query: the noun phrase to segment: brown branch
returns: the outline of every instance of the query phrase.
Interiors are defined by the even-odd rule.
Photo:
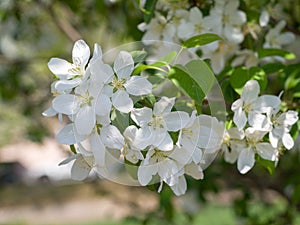
[[[58,14],[55,10],[53,6],[54,5],[47,5],[45,4],[41,1],[39,1],[40,5],[44,8],[46,12],[48,12],[56,26],[72,41],[74,42],[78,40],[78,39],[82,39],[82,35],[75,29],[67,18],[61,17]],[[62,7],[61,8],[65,11],[64,15],[72,13],[71,11],[66,8]]]

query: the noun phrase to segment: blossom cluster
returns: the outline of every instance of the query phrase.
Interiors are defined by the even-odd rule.
[[[286,149],[290,150],[294,145],[294,141],[290,134],[291,127],[298,121],[298,112],[290,110],[286,112],[280,112],[280,106],[281,102],[280,97],[272,95],[263,95],[259,96],[260,88],[259,83],[255,80],[250,80],[245,85],[240,99],[236,100],[232,105],[230,109],[234,112],[233,121],[236,126],[228,129],[224,135],[224,139],[222,147],[225,159],[228,162],[233,163],[237,161],[238,170],[243,174],[247,173],[254,165],[255,161],[255,154],[266,160],[277,162],[283,150]]]
[[[47,65],[57,79],[51,86],[54,97],[52,104],[44,113],[45,116],[51,116],[58,115],[61,121],[68,121],[56,137],[59,143],[77,147],[75,153],[60,164],[64,164],[74,161],[71,171],[71,178],[78,180],[84,180],[93,168],[101,175],[105,176],[110,166],[107,156],[117,153],[116,158],[132,164],[136,164],[138,181],[142,185],[148,185],[158,179],[161,189],[163,183],[167,183],[178,196],[186,192],[186,181],[183,174],[190,175],[197,179],[204,178],[201,166],[203,155],[215,154],[220,147],[222,142],[224,131],[223,123],[219,122],[216,118],[206,115],[197,115],[195,110],[191,115],[183,111],[176,111],[174,107],[176,99],[162,96],[151,106],[137,107],[133,100],[134,96],[141,99],[152,93],[152,85],[144,76],[132,74],[135,67],[134,60],[129,52],[121,51],[114,62],[113,67],[103,61],[101,47],[95,43],[93,55],[90,60],[90,49],[83,40],[79,40],[74,45],[72,54],[73,62],[71,63],[59,58],[52,58]],[[130,115],[127,127],[122,131],[111,122],[115,111]],[[171,134],[175,134],[175,139]]]
[[[211,59],[211,65],[215,73],[218,74],[225,68],[227,62],[232,59],[231,66],[234,67],[242,65],[248,67],[256,66],[261,62],[255,49],[246,47],[242,44],[248,34],[256,43],[260,35],[267,30],[267,34],[264,37],[263,44],[259,48],[276,48],[280,49],[285,45],[292,43],[295,39],[294,33],[288,32],[283,32],[286,22],[282,19],[273,27],[269,25],[270,16],[267,10],[263,10],[257,19],[248,18],[245,12],[239,8],[240,1],[236,0],[215,0],[209,10],[208,14],[203,12],[201,8],[194,6],[189,9],[177,6],[178,2],[175,3],[173,7],[171,3],[158,4],[154,16],[149,23],[142,22],[138,27],[141,31],[145,32],[142,40],[146,45],[152,43],[151,40],[160,40],[179,44],[190,38],[200,34],[211,33],[219,35],[223,39],[198,48],[202,51],[202,59]],[[284,61],[282,57],[274,57],[263,60],[277,60]],[[164,47],[159,43],[157,54]],[[166,5],[168,6],[166,11]]]
[[[186,193],[187,186],[185,175],[189,175],[196,179],[203,179],[203,171],[217,154],[224,152],[225,160],[229,162],[238,161],[238,170],[242,173],[246,173],[253,167],[255,160],[255,153],[266,160],[277,161],[281,148],[291,149],[294,145],[293,140],[289,132],[292,125],[299,119],[295,111],[279,112],[281,100],[278,96],[266,95],[258,96],[260,91],[258,81],[251,80],[246,83],[241,97],[233,103],[231,108],[234,113],[233,121],[236,127],[226,130],[224,123],[212,116],[203,114],[197,114],[196,110],[189,113],[175,109],[176,97],[170,98],[165,96],[155,97],[152,93],[152,84],[146,76],[138,74],[134,71],[137,66],[131,54],[126,51],[120,51],[112,66],[104,61],[101,47],[96,43],[91,57],[89,46],[82,40],[78,40],[74,45],[72,53],[72,64],[64,59],[52,58],[47,65],[57,79],[50,87],[54,96],[51,107],[44,112],[45,116],[57,116],[65,125],[59,132],[56,137],[59,143],[69,145],[73,151],[72,155],[60,164],[66,164],[72,161],[71,178],[78,180],[85,180],[93,168],[100,176],[109,177],[109,172],[112,168],[110,157],[114,157],[116,161],[134,166],[138,182],[143,186],[160,182],[159,192],[165,182],[177,196]],[[116,125],[115,122],[119,114],[127,115],[128,120]],[[144,100],[150,96],[154,100],[150,103]]]

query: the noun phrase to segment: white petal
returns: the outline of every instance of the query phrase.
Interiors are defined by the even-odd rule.
[[[133,102],[129,95],[126,91],[122,90],[119,90],[113,94],[112,99],[112,103],[115,108],[121,112],[125,113],[129,113],[133,108]]]
[[[72,115],[77,113],[79,109],[80,100],[74,95],[68,94],[64,94],[54,97],[56,98],[52,101],[54,110],[58,112],[58,113],[62,113],[68,115]]]
[[[277,153],[278,151],[274,148],[272,147],[270,143],[258,143],[256,146],[257,152],[261,157],[267,160],[274,161],[277,159]]]
[[[103,94],[99,94],[97,97],[95,105],[95,111],[96,115],[104,116],[105,115],[109,114],[111,110],[112,104],[109,97],[108,96]]]
[[[231,150],[230,152],[228,148],[226,145],[226,149],[224,155],[224,160],[227,162],[232,164],[235,163],[238,158],[239,154],[238,150],[235,148],[233,147],[235,146],[231,146]]]
[[[85,69],[84,68],[88,61],[90,56],[90,51],[89,47],[85,42],[84,40],[79,40],[77,41],[76,41],[73,47],[72,53],[73,63],[81,66],[81,69]]]
[[[239,172],[242,174],[244,174],[248,172],[254,166],[255,160],[255,155],[252,149],[250,147],[248,148],[242,149],[242,150],[239,155],[238,160],[238,164],[237,162]]]
[[[265,10],[263,11],[262,12],[259,18],[259,23],[261,27],[263,27],[267,25],[269,21],[270,15],[269,17],[269,13]]]
[[[100,136],[97,134],[92,134],[90,138],[90,143],[91,149],[93,153],[95,160],[96,166],[103,167],[105,166],[105,156],[106,150],[104,145],[102,141],[101,140]]]
[[[129,79],[132,72],[134,68],[134,62],[132,57],[130,53],[123,51],[121,51],[116,59],[114,63],[114,70],[116,73],[119,79],[125,78],[126,80]]]
[[[53,108],[51,105],[50,107],[43,112],[42,115],[46,117],[51,117],[56,115],[57,113]]]
[[[145,77],[137,76],[133,76],[124,84],[124,88],[125,87],[127,92],[132,95],[137,96],[150,94],[152,91],[152,85]]]
[[[270,132],[269,133],[269,140],[272,146],[272,147],[277,148],[279,140],[279,139],[276,134],[275,135],[273,131],[272,131]]]
[[[170,112],[173,106],[175,103],[175,98],[170,98],[163,96],[159,101],[154,104],[154,107],[153,114],[157,116],[158,114],[159,116]]]
[[[68,79],[73,77],[75,75],[70,74],[69,70],[72,68],[72,64],[68,62],[65,60],[58,58],[51,58],[49,62],[48,63],[48,67],[52,73],[56,75],[61,79]]]
[[[61,91],[69,90],[79,85],[82,81],[80,78],[74,78],[76,79],[68,80],[60,80],[56,82],[54,86],[56,90]]]
[[[138,179],[141,185],[144,186],[148,184],[151,180],[153,175],[154,175],[158,172],[158,168],[156,164],[152,165],[140,165],[138,169]]]
[[[90,64],[94,62],[93,61],[97,60],[98,59],[102,60],[102,50],[100,45],[96,43],[94,45],[94,50],[93,55],[90,61]]]
[[[168,131],[177,131],[185,127],[186,125],[189,121],[189,117],[188,113],[181,111],[175,111],[177,112],[172,112],[168,114],[167,115],[165,119],[166,121],[166,126]]]
[[[72,161],[76,159],[78,156],[78,154],[74,154],[72,155],[66,159],[59,163],[59,166],[67,164]]]
[[[158,174],[162,179],[162,180],[170,186],[172,186],[176,183],[178,182],[177,176],[176,175],[179,171],[179,170],[175,162],[174,161],[167,158],[162,161],[158,162],[158,166],[159,170],[158,169]]]
[[[87,136],[83,135],[79,135],[75,128],[74,124],[73,123],[67,125],[59,131],[59,132],[56,136],[57,141],[61,144],[70,145],[71,145],[82,142],[85,138]]]
[[[158,149],[164,151],[168,151],[173,149],[174,145],[173,146],[173,141],[171,137],[168,132],[164,132],[166,133],[156,134],[155,135],[155,143],[152,144],[156,146],[157,146]]]
[[[234,112],[233,122],[235,123],[239,130],[242,130],[245,126],[247,122],[247,118],[245,112],[241,109],[243,108],[238,108],[240,109]]]
[[[132,119],[137,125],[142,127],[147,125],[152,119],[152,109],[151,109],[147,107],[142,107],[144,108],[134,108],[131,112],[131,117]]]
[[[282,142],[285,148],[287,148],[289,151],[292,147],[293,149],[294,144],[294,140],[293,139],[289,133],[284,133],[283,137],[282,138]]]
[[[258,98],[258,94],[260,93],[260,88],[259,83],[255,80],[250,80],[248,81],[247,81],[244,87],[241,98],[243,99],[246,105],[254,101]]]
[[[131,142],[133,142],[135,140],[136,134],[138,130],[137,127],[133,126],[135,125],[131,125],[129,126],[124,130],[123,134],[125,138]]]
[[[237,111],[238,109],[243,107],[243,100],[241,99],[239,99],[234,102],[233,103],[231,107],[232,112],[233,111]]]
[[[75,180],[81,181],[88,177],[90,170],[91,172],[91,168],[88,164],[84,158],[81,154],[78,154],[78,156],[73,165],[71,169],[71,177],[74,181]]]
[[[193,178],[198,180],[199,179],[203,179],[204,175],[203,174],[202,168],[198,165],[194,163],[191,163],[185,166],[185,173],[188,175],[193,177]]]
[[[298,113],[295,111],[290,110],[285,113],[285,117],[284,124],[291,125],[295,124],[298,120],[299,119],[298,117]]]
[[[185,194],[185,193],[187,189],[187,185],[186,180],[184,176],[184,175],[180,176],[178,178],[178,183],[172,186],[171,187],[172,190],[176,196],[180,196],[184,194]]]
[[[274,109],[273,110],[277,111],[280,106],[281,102],[280,98],[276,96],[272,95],[263,95],[258,98],[253,107],[254,107],[254,109],[260,112],[266,113],[267,112],[268,112],[270,107]]]
[[[138,148],[143,150],[144,149],[148,146],[153,144],[154,140],[154,135],[152,131],[151,133],[150,127],[149,129],[148,125],[137,130],[136,135],[136,137],[133,144],[135,146]]]
[[[97,59],[90,63],[90,70],[92,74],[91,76],[91,80],[94,82],[100,83],[107,84],[113,79],[114,73],[112,69],[108,64],[104,64],[101,59]]]
[[[112,125],[102,127],[100,135],[102,139],[104,144],[108,147],[114,149],[121,149],[124,145],[124,139],[117,127],[116,127]]]
[[[85,106],[79,110],[77,115],[76,115],[74,123],[75,123],[75,126],[79,134],[85,135],[89,135],[92,131],[96,123],[96,118],[95,111],[94,107]]]

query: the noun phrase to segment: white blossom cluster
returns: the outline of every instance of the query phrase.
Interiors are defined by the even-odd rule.
[[[103,61],[101,47],[96,43],[91,58],[89,46],[82,40],[78,40],[74,45],[72,53],[72,63],[58,58],[52,58],[47,65],[57,79],[51,86],[54,98],[50,107],[43,114],[48,117],[58,115],[60,121],[66,124],[59,132],[56,137],[59,143],[74,146],[75,150],[72,155],[60,164],[66,164],[72,161],[71,177],[76,180],[86,179],[93,168],[102,176],[112,169],[108,157],[113,155],[116,159],[124,164],[128,163],[135,166],[138,183],[144,186],[160,182],[159,192],[165,182],[177,196],[186,193],[187,186],[185,175],[189,175],[196,179],[203,179],[203,171],[210,163],[209,159],[224,151],[225,161],[233,163],[237,160],[238,170],[242,173],[246,173],[253,167],[256,153],[265,160],[277,161],[281,148],[291,149],[294,143],[290,133],[291,126],[299,119],[295,111],[280,112],[280,97],[269,95],[258,96],[260,89],[257,81],[251,80],[245,84],[241,97],[233,103],[231,108],[234,113],[233,121],[236,127],[225,130],[225,125],[214,117],[202,114],[198,116],[195,110],[190,115],[184,111],[177,111],[174,106],[177,98],[159,97],[151,106],[138,104],[136,99],[142,100],[152,94],[152,85],[145,76],[132,74],[136,66],[132,55],[125,51],[120,51],[112,66]],[[128,115],[128,121],[124,129],[112,124],[116,116],[115,111]]]
[[[115,60],[112,67],[103,61],[101,47],[95,43],[93,55],[90,60],[90,49],[83,40],[79,40],[74,45],[72,54],[73,62],[71,63],[59,58],[52,58],[47,65],[57,79],[51,86],[54,97],[51,107],[44,112],[44,116],[51,116],[58,115],[61,121],[68,122],[56,136],[59,143],[76,146],[76,153],[60,164],[64,164],[74,161],[71,171],[71,178],[78,180],[84,180],[93,168],[100,174],[105,174],[109,168],[107,156],[116,152],[119,160],[127,160],[132,164],[136,164],[138,181],[143,186],[153,183],[157,179],[161,183],[159,191],[164,183],[168,184],[177,196],[186,192],[186,181],[184,175],[188,174],[197,179],[203,179],[203,174],[201,166],[204,154],[208,155],[215,154],[220,149],[224,133],[224,125],[214,117],[206,115],[197,115],[195,110],[191,115],[183,111],[174,111],[175,98],[162,97],[151,107],[136,108],[132,96],[144,97],[152,93],[152,85],[145,77],[138,75],[132,75],[135,65],[131,54],[125,51],[121,51]],[[112,125],[113,112],[117,110],[125,114],[129,114],[132,121],[122,133],[117,126]],[[170,134],[176,134],[175,140]]]
[[[283,149],[287,149],[290,150],[294,145],[294,141],[290,134],[291,126],[298,121],[298,112],[290,110],[286,112],[280,112],[280,107],[281,101],[279,97],[272,95],[265,95],[259,96],[260,88],[258,82],[254,80],[250,80],[245,85],[240,99],[236,100],[232,105],[231,108],[234,113],[233,121],[236,127],[231,128],[225,132],[222,148],[224,152],[225,161],[232,163],[237,162],[238,170],[243,174],[247,173],[254,165],[255,161],[255,155],[258,154],[262,159],[273,161],[276,163],[279,159],[280,154]]]
[[[234,67],[244,65],[248,68],[253,66],[257,66],[260,61],[257,52],[251,49],[243,48],[241,44],[244,40],[246,35],[250,34],[255,42],[263,29],[267,29],[268,31],[265,37],[263,47],[266,48],[281,48],[285,45],[292,43],[295,39],[294,33],[288,32],[281,32],[287,23],[283,19],[274,27],[268,26],[270,17],[268,12],[264,10],[257,21],[247,21],[246,13],[239,8],[239,0],[215,0],[213,6],[210,10],[208,15],[204,15],[198,7],[193,7],[189,9],[182,8],[168,7],[167,14],[157,9],[154,16],[148,24],[144,22],[139,24],[138,28],[145,33],[142,39],[144,44],[151,44],[153,40],[161,40],[166,42],[181,43],[186,40],[200,34],[209,33],[213,33],[219,35],[224,40],[213,42],[200,48],[202,52],[202,59],[211,59],[211,65],[215,73],[218,74],[223,70],[228,60],[233,58],[231,65]],[[272,59],[284,61],[280,56]],[[164,46],[155,46],[159,50]],[[157,4],[163,9],[162,4]]]

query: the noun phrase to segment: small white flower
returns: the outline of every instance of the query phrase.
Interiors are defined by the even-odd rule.
[[[265,42],[263,46],[265,48],[282,48],[283,45],[286,45],[291,43],[295,40],[295,36],[293,33],[289,32],[285,32],[281,33],[286,24],[287,23],[283,20],[281,20],[274,28],[269,30],[269,31],[265,37]]]
[[[161,150],[173,150],[173,141],[168,131],[177,131],[183,128],[186,124],[188,122],[189,116],[186,112],[178,111],[170,112],[175,102],[175,98],[162,97],[159,101],[154,104],[154,108],[153,110],[147,107],[137,109],[133,109],[131,113],[131,117],[136,124],[141,127],[137,132],[135,143],[136,146],[141,149],[145,149],[147,146],[152,145],[157,147]]]
[[[277,109],[281,102],[280,98],[276,96],[270,95],[265,95],[258,97],[260,90],[259,83],[255,80],[251,80],[246,82],[240,99],[236,100],[232,105],[231,108],[234,113],[233,120],[239,130],[244,128],[248,120],[251,126],[259,122],[256,122],[266,117],[260,114],[264,113],[268,113],[269,108]]]
[[[236,52],[236,56],[237,55],[233,61],[232,60],[231,66],[234,67],[235,67],[239,66],[244,65],[249,69],[250,67],[257,66],[259,62],[259,61],[257,53],[252,51],[253,50],[246,49],[242,49],[244,50],[238,51]]]
[[[267,132],[263,131],[256,130],[255,128],[250,127],[245,130],[245,135],[247,143],[247,146],[244,147],[240,146],[238,160],[238,170],[243,174],[247,173],[254,166],[255,160],[255,154],[257,154],[264,159],[268,160],[273,161],[275,162],[278,158],[278,150],[274,148],[273,148],[271,144],[267,142],[262,142],[263,137],[264,137]]]

